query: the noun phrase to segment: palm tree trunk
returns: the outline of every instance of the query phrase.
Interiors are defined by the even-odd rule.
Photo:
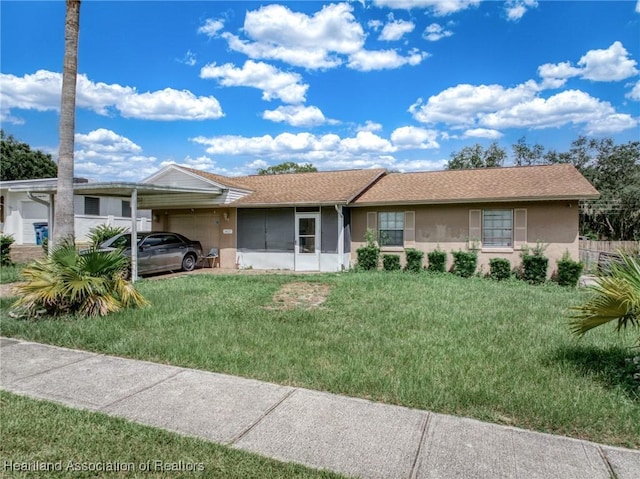
[[[74,240],[74,214],[73,193],[74,159],[75,112],[76,90],[80,0],[66,0],[65,36],[65,47],[62,86],[60,122],[59,127],[59,147],[57,193],[53,232],[54,244],[58,244],[65,239]]]

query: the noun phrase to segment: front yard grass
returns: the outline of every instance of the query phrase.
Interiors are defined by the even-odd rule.
[[[627,359],[639,354],[631,334],[618,336],[606,326],[579,339],[570,334],[566,317],[568,307],[583,302],[586,292],[551,285],[534,287],[518,281],[499,282],[442,275],[376,272],[366,273],[314,275],[194,275],[140,282],[139,289],[153,303],[151,308],[125,311],[98,319],[15,320],[4,316],[0,323],[2,334],[51,344],[243,376],[288,385],[304,387],[517,426],[627,447],[640,447],[640,396]],[[326,301],[316,308],[279,308],[272,299],[284,284],[301,283],[327,284],[330,290]]]
[[[206,441],[136,424],[99,413],[71,409],[54,403],[31,399],[0,391],[0,454],[3,464],[2,477],[95,478],[131,477],[158,478],[223,478],[238,479],[263,477],[287,479],[292,478],[341,478],[336,474],[280,462]],[[20,472],[19,468],[35,462],[46,471]]]
[[[25,264],[14,264],[10,265],[4,265],[0,267],[0,284],[4,284],[13,283],[21,280],[21,273],[24,268]]]

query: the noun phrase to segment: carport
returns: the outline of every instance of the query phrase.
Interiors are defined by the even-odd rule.
[[[208,188],[195,188],[128,182],[97,182],[95,183],[74,183],[74,194],[83,195],[92,195],[110,197],[128,198],[131,206],[131,230],[132,238],[137,237],[137,209],[164,208],[171,209],[217,198],[223,193],[223,189],[212,186]],[[27,189],[31,199],[46,205],[48,209],[49,230],[53,232],[54,224],[55,198],[56,190],[48,186],[44,187],[32,186]],[[138,249],[131,247],[132,281],[136,282],[138,270]],[[38,198],[35,194],[48,195],[48,201]],[[52,238],[49,243],[50,248],[54,247]]]

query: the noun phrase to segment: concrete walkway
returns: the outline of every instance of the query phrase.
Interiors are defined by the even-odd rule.
[[[0,387],[14,393],[55,401],[72,407],[98,411],[133,421],[224,444],[274,458],[363,478],[584,478],[637,479],[640,475],[640,451],[611,447],[569,438],[534,432],[461,418],[219,374],[109,356],[4,338],[0,338]]]

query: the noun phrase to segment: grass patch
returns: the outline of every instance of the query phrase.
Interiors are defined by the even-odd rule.
[[[43,477],[54,478],[71,477],[76,478],[153,477],[192,478],[205,477],[244,478],[259,477],[282,478],[341,478],[337,474],[310,469],[294,464],[284,463],[202,440],[136,424],[99,413],[71,409],[54,403],[31,399],[0,391],[0,453],[3,463],[50,463],[61,471],[44,471],[28,473],[12,471],[5,466],[1,477]],[[73,470],[79,467],[88,469],[97,463],[105,467],[116,467],[120,471]],[[151,473],[143,470],[142,463],[151,465]],[[171,467],[180,467],[183,471],[172,472]],[[163,466],[156,466],[155,461],[159,461]]]
[[[478,278],[464,279],[451,275],[374,272],[304,276],[284,275],[218,276],[196,275],[139,283],[140,290],[154,305],[147,309],[125,311],[103,318],[26,321],[3,318],[0,323],[2,334],[69,347],[232,374],[294,386],[300,386],[440,412],[465,416],[628,447],[640,447],[640,398],[623,378],[621,361],[638,353],[630,347],[635,339],[631,334],[617,336],[607,327],[579,339],[570,334],[565,314],[569,306],[583,302],[586,292],[549,285],[534,287],[519,281],[494,282]],[[267,309],[283,286],[293,282],[328,285],[328,297],[320,308]],[[604,367],[601,357],[588,351],[614,356]]]
[[[26,264],[13,264],[0,267],[0,284],[5,284],[17,282],[22,280],[21,274]]]

